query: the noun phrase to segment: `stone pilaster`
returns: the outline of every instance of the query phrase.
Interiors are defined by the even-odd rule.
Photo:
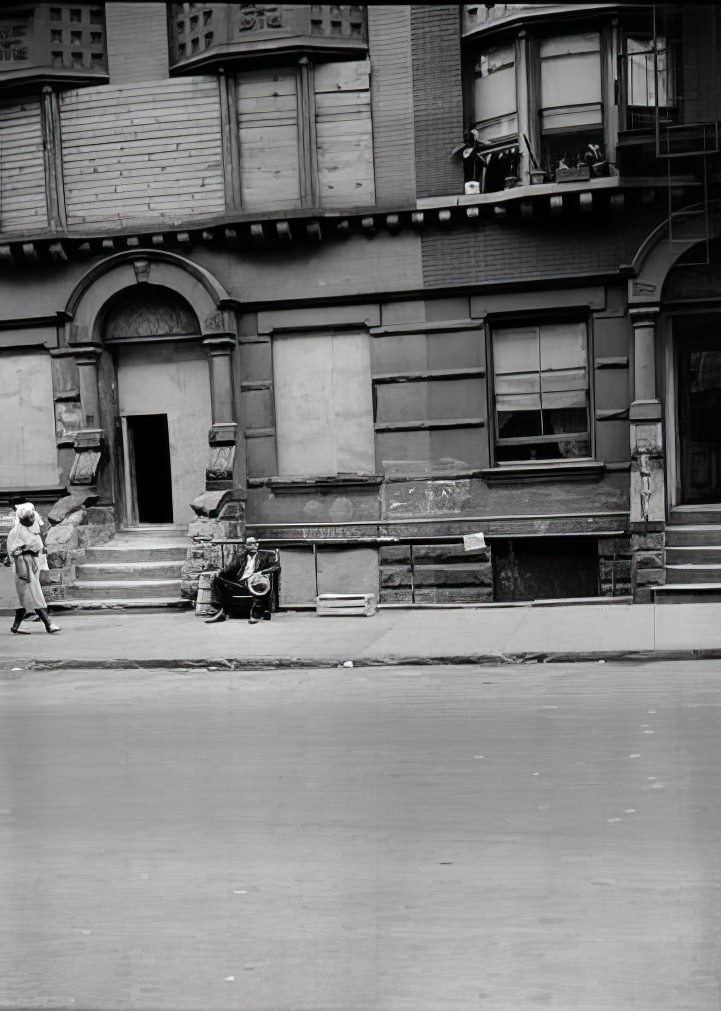
[[[74,442],[75,454],[69,478],[70,489],[96,487],[105,443],[105,437],[101,424],[98,379],[98,360],[103,349],[97,345],[85,345],[73,350],[78,371],[82,427],[76,434]]]
[[[658,306],[630,309],[630,315],[634,333],[634,399],[629,411],[631,448],[630,499],[631,566],[631,588],[635,602],[647,602],[652,599],[651,588],[665,583],[665,529],[666,521],[665,460],[662,423],[662,407],[657,397],[655,376],[656,368],[656,321],[658,317]]]
[[[237,432],[233,391],[232,356],[237,340],[233,335],[220,334],[204,339],[203,344],[208,354],[209,362],[213,424],[209,434],[209,454],[206,469],[206,490],[229,490],[233,485]]]

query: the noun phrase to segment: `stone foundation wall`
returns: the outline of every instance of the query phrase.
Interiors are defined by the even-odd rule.
[[[97,495],[80,493],[69,495],[58,501],[47,514],[46,520],[50,527],[45,537],[49,569],[41,573],[41,580],[48,603],[63,599],[67,588],[74,582],[76,565],[84,559],[86,548],[109,541],[116,533],[116,519],[114,507],[93,504],[97,499]]]
[[[207,492],[197,498],[191,505],[197,516],[189,525],[188,534],[192,542],[181,574],[181,597],[194,601],[197,597],[200,573],[221,567],[221,546],[218,541],[243,538],[245,529],[245,514],[244,503],[232,499],[228,490],[219,492]],[[230,559],[226,549],[226,562]]]
[[[648,531],[634,531],[631,536],[632,561],[631,566],[631,580],[634,602],[643,603],[650,603],[652,599],[651,588],[665,584],[665,530],[661,528]]]
[[[631,583],[632,549],[630,536],[606,539],[599,537],[598,544],[600,591],[602,597],[612,597],[627,596],[631,594]]]

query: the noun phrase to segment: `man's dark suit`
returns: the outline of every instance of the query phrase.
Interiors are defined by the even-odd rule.
[[[234,555],[231,561],[216,577],[213,583],[214,593],[219,600],[224,611],[231,612],[238,609],[244,601],[238,601],[239,596],[251,602],[250,618],[270,617],[270,603],[271,591],[260,597],[252,596],[246,586],[239,583],[251,552],[244,548]],[[281,569],[276,552],[257,550],[254,572],[262,572],[270,576]]]

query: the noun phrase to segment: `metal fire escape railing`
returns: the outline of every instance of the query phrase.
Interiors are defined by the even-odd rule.
[[[660,94],[668,95],[669,83],[675,92],[680,68],[672,66],[667,32],[662,36],[666,41],[663,48],[659,44],[659,4],[653,3],[653,48],[654,114],[656,157],[665,160],[667,165],[668,241],[670,247],[694,241],[703,247],[704,258],[687,265],[706,266],[710,261],[711,224],[709,182],[710,159],[719,154],[719,122],[681,123],[662,122],[662,111],[668,108],[660,103]],[[672,169],[676,167],[680,159],[694,160],[699,168],[702,186],[702,200],[700,204],[674,210]],[[700,227],[695,235],[684,228],[684,236],[678,237],[681,223],[697,219]],[[671,104],[679,104],[682,96],[675,94]]]

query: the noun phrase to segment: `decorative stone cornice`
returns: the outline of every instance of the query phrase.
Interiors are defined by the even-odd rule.
[[[549,218],[607,216],[609,212],[619,215],[663,197],[667,179],[614,177],[571,183],[522,186],[476,195],[453,195],[419,200],[413,205],[389,209],[351,208],[346,212],[316,208],[261,214],[238,213],[172,227],[158,222],[149,227],[89,233],[53,230],[20,236],[0,235],[0,271],[3,265],[26,267],[34,263],[59,263],[93,257],[133,256],[135,268],[142,272],[147,257],[188,253],[192,247],[254,249],[342,240],[356,234],[371,239],[379,233],[421,232],[427,229],[448,229],[504,219],[543,222]],[[691,180],[682,185],[696,186]]]

